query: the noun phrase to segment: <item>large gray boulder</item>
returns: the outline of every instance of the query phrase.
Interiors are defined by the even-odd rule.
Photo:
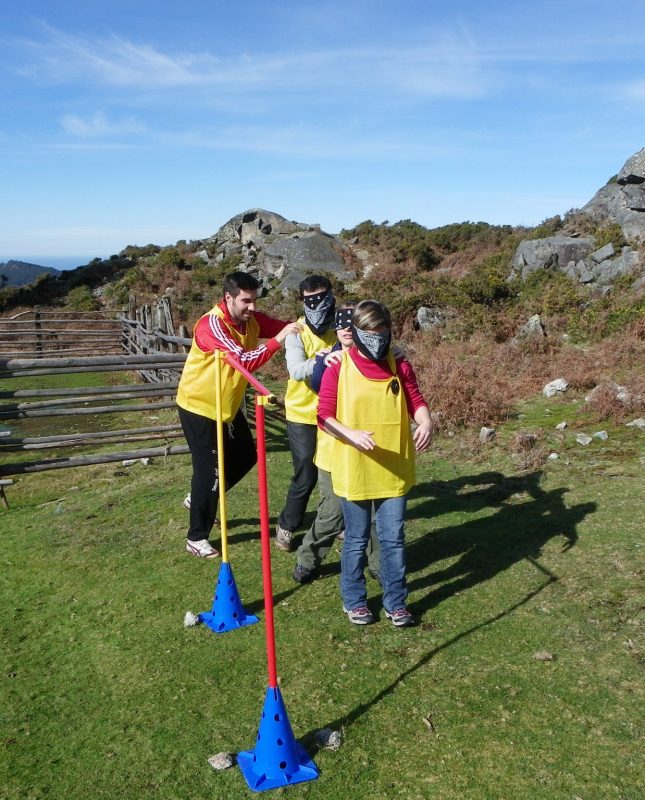
[[[509,280],[519,277],[523,279],[536,270],[544,268],[563,269],[571,262],[577,263],[588,257],[594,248],[594,238],[575,237],[560,235],[539,239],[525,240],[520,243],[512,259],[511,270]]]
[[[614,223],[619,224],[625,237],[632,242],[645,242],[645,147],[626,162],[619,172],[617,178],[600,189],[596,194],[580,211],[599,224]]]
[[[594,281],[600,285],[608,286],[613,284],[617,278],[628,274],[635,273],[640,266],[641,260],[638,252],[629,247],[624,247],[621,254],[614,258],[604,260],[599,263],[595,263],[590,266],[591,272],[594,277]]]
[[[632,184],[639,185],[645,183],[645,148],[644,148],[629,158],[618,174],[616,182],[620,185],[625,186]]]
[[[283,291],[295,288],[306,275],[315,272],[331,273],[344,281],[356,280],[356,272],[351,266],[351,250],[346,244],[336,237],[322,231],[319,225],[311,225],[289,221],[277,214],[263,209],[251,209],[235,216],[223,225],[214,236],[203,241],[207,248],[213,254],[209,261],[216,262],[233,255],[241,256],[240,268],[256,274],[266,287],[277,285]]]

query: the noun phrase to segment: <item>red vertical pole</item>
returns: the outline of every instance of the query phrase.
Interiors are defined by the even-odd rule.
[[[262,558],[266,640],[268,672],[268,684],[270,688],[277,688],[277,676],[273,606],[273,595],[271,569],[270,540],[270,529],[266,461],[265,414],[264,404],[267,398],[256,394],[256,428],[258,460],[257,464]]]

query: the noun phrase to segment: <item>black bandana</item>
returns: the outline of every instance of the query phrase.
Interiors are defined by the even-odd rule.
[[[357,328],[352,324],[351,326],[354,342],[359,351],[368,358],[373,361],[378,361],[387,355],[391,341],[391,332],[387,330],[382,332],[365,331]]]
[[[353,313],[353,308],[346,309],[336,310],[335,315],[335,330],[342,330],[347,328],[351,326],[351,322]]]
[[[303,297],[304,307],[304,313],[307,324],[312,331],[319,335],[323,334],[330,328],[334,321],[335,303],[335,299],[332,291],[323,291]]]

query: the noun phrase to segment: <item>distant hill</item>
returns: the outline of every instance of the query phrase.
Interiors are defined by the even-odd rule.
[[[0,276],[5,276],[7,281],[0,277],[0,283],[5,286],[12,286],[16,287],[30,284],[43,274],[54,275],[60,274],[60,270],[30,263],[15,260],[11,260],[6,262],[0,262]]]

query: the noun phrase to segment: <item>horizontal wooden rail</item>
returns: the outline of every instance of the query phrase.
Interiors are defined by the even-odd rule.
[[[32,473],[64,468],[112,463],[125,460],[136,460],[142,458],[151,458],[159,456],[182,455],[190,452],[187,445],[174,445],[163,447],[149,448],[131,451],[109,453],[97,455],[79,456],[53,459],[48,461],[26,462],[18,462],[0,465],[0,476]]]
[[[30,451],[104,445],[109,444],[115,444],[184,438],[182,429],[160,433],[136,434],[130,432],[122,436],[112,436],[109,440],[89,437],[77,439],[64,439],[62,436],[60,441],[52,442],[44,442],[6,445],[5,441],[0,444],[0,453]]]
[[[173,396],[177,393],[175,389],[155,388],[153,384],[149,384],[150,388],[144,392],[131,392],[123,391],[119,393],[107,394],[84,395],[80,398],[84,403],[88,403],[115,400],[126,400],[142,398],[165,397]],[[18,412],[59,407],[70,406],[79,402],[79,397],[72,397],[41,401],[17,403],[8,403],[0,405],[0,417],[6,412]],[[73,414],[74,409],[66,411]]]
[[[52,368],[6,371],[0,371],[0,379],[12,377],[36,377],[49,375],[66,374],[72,374],[96,372],[129,371],[136,371],[143,374],[145,370],[173,370],[179,372],[183,369],[184,361],[177,361],[175,362],[147,363],[144,365],[122,365],[77,367],[62,368],[60,369]]]
[[[35,437],[12,437],[9,431],[1,432],[7,436],[0,439],[0,449],[6,445],[38,444],[43,443],[60,443],[66,441],[81,440],[86,437],[106,440],[129,434],[143,435],[148,434],[169,434],[182,431],[181,424],[169,424],[128,429],[95,432],[60,434]]]
[[[32,328],[28,329],[24,329],[4,331],[0,331],[0,335],[4,338],[21,338],[25,341],[31,342],[36,341],[41,338],[46,341],[50,337],[54,338],[65,337],[78,337],[96,339],[108,339],[114,341],[120,339],[120,331],[116,330],[105,330],[59,329]]]
[[[87,347],[78,348],[73,346],[64,345],[46,346],[39,350],[20,350],[4,351],[0,349],[0,360],[6,360],[18,358],[36,358],[41,359],[45,357],[50,357],[54,355],[58,357],[67,357],[86,356],[90,354],[99,355],[107,355],[116,354],[122,352],[121,343],[114,343],[112,344],[104,344]]]
[[[183,361],[186,357],[182,354],[176,354],[156,352],[152,354],[142,355],[114,355],[69,359],[52,358],[48,359],[14,359],[6,361],[0,361],[0,369],[7,370],[13,370],[28,369],[32,367],[56,367],[60,369],[70,367],[125,365],[138,365],[149,366],[151,362],[157,363]]]
[[[147,411],[154,411],[176,407],[176,403],[171,400],[158,403],[138,404],[122,404],[106,406],[63,408],[42,408],[35,410],[18,410],[5,412],[0,410],[0,420],[4,421],[14,419],[35,418],[59,416],[78,416],[100,414],[123,413]]]
[[[0,399],[31,397],[84,397],[89,394],[95,393],[106,394],[116,394],[123,391],[134,392],[144,392],[151,391],[151,384],[147,383],[140,384],[121,384],[110,386],[78,387],[74,388],[29,389],[20,389],[12,391],[4,391],[0,392]],[[175,381],[164,384],[164,388],[169,389],[177,388],[179,382]]]

